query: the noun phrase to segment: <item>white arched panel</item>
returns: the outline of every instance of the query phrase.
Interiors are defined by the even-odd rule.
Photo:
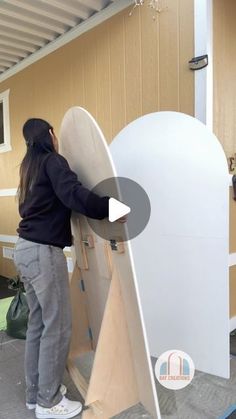
[[[192,358],[197,369],[224,377],[229,377],[229,311],[228,256],[228,216],[229,212],[228,191],[229,187],[227,162],[222,147],[214,135],[198,120],[184,114],[172,112],[161,112],[147,115],[136,120],[123,129],[112,142],[110,148],[118,175],[127,177],[137,182],[146,190],[151,202],[151,217],[146,229],[137,237],[130,242],[133,254],[150,348],[152,355],[159,356],[162,352],[172,349],[179,349],[188,353]]]

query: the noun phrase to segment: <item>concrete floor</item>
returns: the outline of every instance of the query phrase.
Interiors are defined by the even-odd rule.
[[[176,391],[167,390],[158,383],[156,386],[162,415],[162,419],[218,419],[228,410],[229,406],[236,404],[236,358],[231,358],[231,378],[228,380],[211,375],[196,371],[194,378],[189,386],[184,389]],[[236,419],[236,415],[235,417],[229,419]]]
[[[0,419],[31,419],[35,418],[34,412],[30,411],[25,408],[25,393],[24,372],[23,368],[24,360],[24,351],[25,341],[10,338],[2,331],[0,331]],[[115,416],[115,419],[121,419],[125,418],[134,419],[152,419],[141,405],[137,405],[122,414]],[[65,372],[63,383],[66,385],[68,390],[67,395],[69,399],[80,400],[83,404],[83,400],[82,398],[67,372]],[[81,418],[81,414],[74,418],[77,419]]]
[[[231,376],[230,380],[226,380],[203,373],[197,372],[191,384],[184,389],[176,391],[167,390],[157,383],[157,389],[162,417],[162,419],[218,419],[231,405],[236,403],[236,358],[231,358]],[[34,419],[34,413],[29,411],[25,408],[24,395],[25,390],[23,364],[25,341],[8,338],[5,332],[0,332],[0,419]],[[124,418],[129,419],[151,419],[145,410],[141,405],[137,405],[123,413],[116,416],[112,419],[120,419]],[[64,382],[68,389],[68,398],[82,401],[81,397],[67,373],[65,373]],[[153,359],[153,366],[156,360]],[[80,414],[77,419],[81,417]]]

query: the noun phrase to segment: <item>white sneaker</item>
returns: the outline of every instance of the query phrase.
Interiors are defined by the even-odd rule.
[[[50,408],[41,407],[37,403],[35,412],[36,418],[41,419],[67,419],[72,418],[76,416],[80,413],[82,409],[82,405],[80,402],[76,401],[72,401],[63,396],[63,399],[56,405]]]
[[[26,406],[28,410],[34,410],[36,407],[36,402],[35,404],[31,403],[26,403]],[[65,385],[61,384],[60,389],[60,391],[63,396],[67,393],[67,389]]]

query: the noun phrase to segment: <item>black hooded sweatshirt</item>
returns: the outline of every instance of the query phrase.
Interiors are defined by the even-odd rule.
[[[55,246],[63,248],[72,244],[72,239],[70,221],[72,211],[80,213],[90,218],[101,219],[108,217],[108,213],[109,197],[100,197],[87,189],[78,181],[77,176],[70,168],[66,159],[56,152],[50,152],[42,162],[36,181],[27,195],[26,199],[19,207],[20,215],[22,219],[17,230],[19,237],[33,242]]]

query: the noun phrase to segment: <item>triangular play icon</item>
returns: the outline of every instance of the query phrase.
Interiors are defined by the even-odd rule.
[[[131,208],[119,201],[114,198],[110,198],[109,201],[109,221],[112,222],[116,221],[120,218],[126,215],[131,212]]]

